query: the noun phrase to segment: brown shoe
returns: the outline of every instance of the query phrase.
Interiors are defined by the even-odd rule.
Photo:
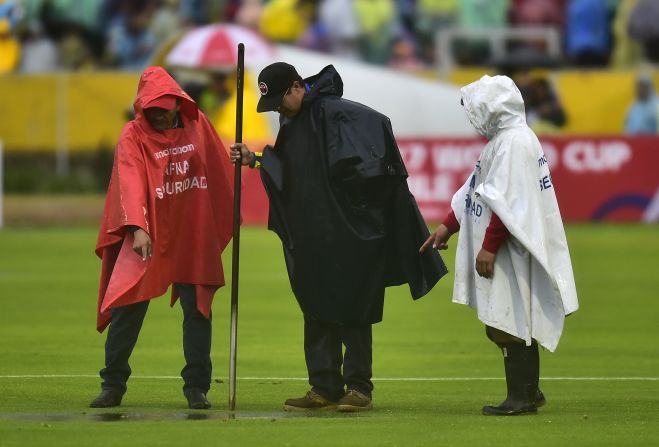
[[[360,392],[355,390],[348,390],[348,392],[340,399],[338,403],[337,410],[341,412],[351,412],[364,411],[371,410],[373,407],[371,398]]]
[[[300,398],[286,399],[283,409],[286,411],[303,411],[321,409],[332,409],[336,408],[337,402],[331,401],[325,398],[312,390],[311,390],[306,393],[306,395]]]

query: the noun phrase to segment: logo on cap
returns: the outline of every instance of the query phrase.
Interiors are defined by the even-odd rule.
[[[260,82],[259,84],[259,88],[261,95],[267,95],[268,91],[268,87],[266,83],[264,82]]]

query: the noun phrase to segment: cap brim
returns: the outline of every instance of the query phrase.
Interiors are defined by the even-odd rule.
[[[285,95],[286,91],[277,94],[273,94],[269,96],[261,96],[257,105],[257,112],[261,112],[276,111],[280,106],[282,102]]]
[[[172,110],[176,108],[176,97],[169,95],[164,95],[166,96],[161,96],[152,100],[145,104],[144,108],[159,108],[167,110]]]

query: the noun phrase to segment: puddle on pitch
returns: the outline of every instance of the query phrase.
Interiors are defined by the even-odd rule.
[[[0,420],[13,420],[43,422],[61,422],[86,420],[92,422],[119,422],[142,421],[165,421],[170,420],[203,421],[213,420],[222,421],[261,420],[275,422],[279,420],[295,418],[329,418],[362,416],[353,414],[349,415],[332,412],[298,412],[292,413],[281,411],[244,412],[214,411],[201,411],[171,412],[154,412],[150,413],[142,412],[91,412],[69,413],[0,413]]]
[[[114,422],[118,421],[127,420],[128,416],[123,413],[99,413],[95,414],[91,414],[89,415],[92,420],[103,422]]]

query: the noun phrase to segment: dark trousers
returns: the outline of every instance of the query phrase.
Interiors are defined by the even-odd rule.
[[[340,399],[345,394],[345,388],[358,391],[370,397],[374,386],[371,381],[372,373],[372,328],[370,324],[357,327],[347,327],[315,320],[305,317],[304,332],[304,342],[305,356],[309,379],[313,391],[328,399],[335,401]],[[343,345],[345,345],[345,354],[343,354]]]
[[[198,388],[205,392],[209,390],[210,386],[212,366],[210,357],[212,326],[211,321],[206,319],[197,309],[196,302],[195,286],[190,284],[176,284],[180,296],[179,300],[183,311],[183,345],[186,364],[181,373],[184,383],[183,389]],[[103,389],[113,389],[125,392],[127,381],[131,373],[129,358],[137,341],[150,301],[144,301],[138,303],[111,309],[111,321],[108,331],[105,347],[105,367],[100,372]]]

